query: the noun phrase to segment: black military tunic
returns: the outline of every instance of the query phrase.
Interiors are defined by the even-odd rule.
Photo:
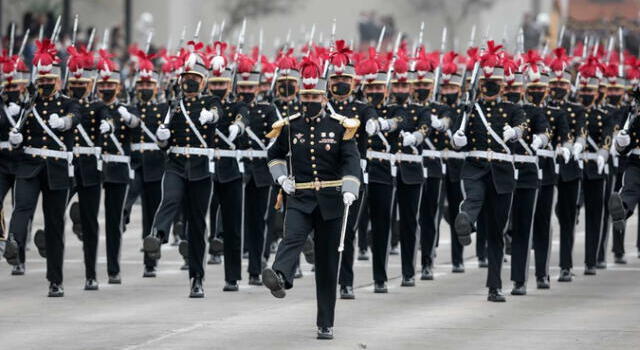
[[[321,116],[315,118],[295,117],[274,126],[274,130],[280,131],[275,143],[268,151],[269,165],[274,180],[287,174],[287,163],[292,173],[297,190],[287,198],[284,240],[280,243],[272,269],[284,275],[286,288],[291,288],[298,259],[308,235],[314,230],[315,252],[315,275],[318,313],[317,320],[317,327],[333,327],[339,255],[337,250],[340,239],[340,229],[344,206],[342,196],[343,191],[358,195],[360,167],[360,158],[353,135],[345,137],[348,130],[342,124],[348,124],[343,120],[338,120],[328,115]],[[291,157],[287,157],[290,148],[291,144]]]
[[[189,272],[190,278],[204,278],[204,256],[206,244],[205,239],[206,222],[205,218],[210,204],[212,192],[211,171],[214,167],[209,146],[214,134],[215,124],[211,123],[202,125],[198,119],[202,110],[222,110],[219,99],[211,96],[182,98],[185,111],[205,143],[203,145],[190,126],[178,102],[167,128],[171,131],[171,136],[167,141],[158,141],[162,149],[168,149],[168,154],[165,165],[165,174],[162,181],[162,200],[153,222],[152,233],[156,234],[162,239],[168,237],[174,218],[185,203],[186,223],[188,240]]]
[[[39,97],[35,99],[34,109],[26,115],[26,120],[21,130],[23,141],[21,145],[22,154],[19,154],[16,169],[15,202],[8,233],[15,238],[20,248],[20,261],[24,264],[24,252],[29,224],[33,216],[40,193],[42,193],[43,213],[44,213],[47,260],[47,279],[53,283],[62,283],[63,277],[62,271],[64,251],[64,216],[69,191],[72,184],[73,170],[70,166],[73,143],[73,133],[71,129],[77,122],[80,111],[79,105],[73,100],[60,94],[50,97]],[[55,138],[49,135],[36,119],[36,112],[48,128],[49,117],[54,114],[65,119],[65,131],[50,129]],[[50,151],[70,153],[46,153]],[[62,143],[64,147],[57,143],[56,138]]]
[[[17,153],[13,151],[9,141],[9,133],[16,122],[16,118],[19,115],[9,117],[7,109],[9,104],[0,100],[0,240],[6,239],[5,214],[3,210],[3,205],[5,197],[9,191],[13,186],[15,179],[14,175],[17,157]]]

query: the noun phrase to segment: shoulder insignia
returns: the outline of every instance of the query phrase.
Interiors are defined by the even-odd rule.
[[[289,122],[299,117],[301,113],[297,113],[290,116],[284,118],[277,121],[272,124],[272,130],[268,133],[265,136],[269,138],[274,138],[278,137],[284,126],[289,124]]]
[[[360,121],[355,118],[348,118],[344,116],[337,114],[331,114],[331,118],[339,122],[346,130],[343,136],[343,140],[348,140],[353,138],[358,129],[360,125]]]

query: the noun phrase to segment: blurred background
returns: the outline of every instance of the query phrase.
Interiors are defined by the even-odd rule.
[[[509,49],[514,49],[516,36],[521,26],[525,32],[525,48],[540,48],[547,44],[553,49],[560,26],[567,25],[567,34],[562,44],[571,50],[585,35],[605,41],[622,24],[625,29],[626,48],[634,54],[638,54],[640,0],[363,0],[104,0],[0,0],[0,24],[3,48],[7,48],[10,22],[17,24],[15,45],[19,46],[25,28],[31,28],[31,39],[37,38],[40,28],[48,35],[52,30],[56,16],[61,15],[63,24],[62,43],[69,43],[74,15],[79,14],[78,41],[85,42],[91,27],[96,27],[96,43],[100,43],[105,27],[110,29],[109,48],[125,60],[128,45],[135,42],[142,44],[149,30],[154,30],[152,50],[172,43],[175,48],[183,27],[187,28],[187,41],[192,37],[198,19],[203,22],[200,39],[209,44],[212,26],[225,20],[224,39],[234,45],[243,18],[247,18],[247,31],[245,47],[257,46],[259,29],[264,31],[264,53],[271,55],[284,43],[287,32],[291,32],[290,40],[299,46],[306,41],[312,24],[316,25],[315,41],[327,43],[330,36],[332,19],[336,18],[337,26],[336,38],[344,38],[360,50],[377,41],[382,25],[386,26],[384,47],[389,47],[398,30],[403,32],[411,43],[417,38],[421,22],[425,21],[424,40],[428,50],[439,49],[442,26],[447,26],[449,34],[447,45],[449,49],[464,50],[468,45],[472,25],[477,25],[476,46],[486,37],[505,43]],[[33,50],[33,40],[29,40],[25,53],[28,63]]]

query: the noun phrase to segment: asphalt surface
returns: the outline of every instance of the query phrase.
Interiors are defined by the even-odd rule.
[[[538,290],[530,279],[527,296],[508,296],[506,304],[487,303],[485,287],[486,269],[478,268],[473,247],[465,250],[466,274],[451,274],[449,227],[443,222],[434,281],[418,281],[414,288],[400,287],[400,256],[389,257],[389,294],[373,294],[370,262],[355,262],[356,300],[337,302],[334,341],[315,340],[315,287],[310,265],[303,264],[304,277],[296,281],[294,289],[282,300],[273,298],[265,288],[248,286],[246,273],[237,293],[223,292],[223,265],[208,265],[204,299],[188,299],[188,274],[178,268],[183,264],[176,247],[164,246],[157,278],[142,278],[142,263],[139,206],[135,206],[133,220],[125,234],[121,256],[123,285],[107,285],[104,236],[103,231],[99,247],[98,275],[100,291],[83,291],[84,276],[81,244],[72,232],[68,221],[64,298],[47,298],[46,265],[33,245],[28,253],[26,276],[10,276],[10,267],[3,261],[0,265],[0,349],[426,349],[483,349],[506,348],[533,349],[640,349],[640,263],[635,246],[637,218],[630,218],[626,242],[628,265],[615,265],[609,252],[609,266],[594,276],[583,276],[584,228],[581,223],[577,230],[574,258],[576,278],[573,283],[557,283],[558,229],[554,218],[554,240],[551,265],[551,290]],[[510,291],[509,266],[506,262],[503,271],[504,291]],[[33,228],[41,227],[42,217],[38,211]]]

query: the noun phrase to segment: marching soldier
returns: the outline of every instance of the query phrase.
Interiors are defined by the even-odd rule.
[[[137,108],[128,106],[117,100],[122,88],[118,67],[111,59],[112,55],[100,49],[100,59],[97,67],[98,73],[96,90],[101,103],[104,104],[105,113],[104,118],[100,122],[99,129],[102,135],[102,158],[104,162],[102,171],[103,179],[105,215],[108,284],[121,284],[119,259],[124,228],[124,208],[130,182],[134,176],[130,161],[131,147],[131,130],[140,126]]]
[[[165,119],[156,132],[156,138],[161,149],[169,149],[162,184],[162,199],[153,221],[151,233],[144,241],[145,252],[152,258],[159,258],[161,241],[168,237],[175,216],[186,204],[186,222],[188,242],[189,277],[191,281],[190,298],[204,298],[203,282],[205,272],[204,267],[206,222],[205,217],[211,201],[212,189],[211,173],[214,169],[213,153],[209,147],[214,134],[214,125],[218,119],[218,111],[222,109],[218,97],[212,96],[201,96],[208,74],[209,61],[201,59],[196,44],[192,44],[178,81],[180,91],[169,112],[169,120]]]
[[[208,80],[208,92],[221,101],[222,107],[220,117],[215,126],[211,145],[215,150],[215,169],[213,173],[213,191],[220,208],[224,246],[225,284],[222,291],[238,291],[238,282],[241,278],[242,240],[243,183],[244,167],[236,150],[239,144],[236,138],[244,133],[245,126],[248,122],[249,109],[245,103],[239,100],[233,102],[231,97],[233,77],[231,69],[222,64],[223,58],[221,54],[211,59],[212,73]],[[213,205],[210,210],[210,222],[215,222],[217,209]],[[244,79],[238,75],[238,80]]]
[[[137,110],[140,114],[140,127],[131,131],[131,166],[135,174],[127,200],[127,212],[131,213],[131,207],[137,197],[141,197],[142,211],[142,238],[147,237],[151,232],[151,226],[156,212],[160,204],[162,192],[161,180],[164,173],[165,152],[161,151],[157,144],[156,131],[166,115],[169,107],[166,103],[157,102],[158,86],[158,74],[154,71],[154,67],[152,62],[153,56],[147,54],[140,50],[135,53],[137,58],[137,71],[134,89]],[[156,260],[144,253],[144,268],[143,277],[156,277]]]
[[[0,253],[4,253],[6,249],[9,256],[18,256],[18,246],[14,240],[7,241],[7,230],[3,206],[4,200],[9,191],[13,188],[15,181],[15,169],[16,163],[19,159],[17,152],[13,150],[9,141],[9,134],[11,129],[15,127],[17,120],[24,105],[24,98],[27,91],[28,76],[29,72],[23,60],[17,56],[10,57],[0,57],[0,63],[2,67],[2,94],[0,102],[0,216]],[[19,263],[12,266],[12,275],[24,275],[24,263]]]
[[[487,50],[480,59],[483,74],[480,78],[480,101],[471,106],[467,126],[463,123],[454,136],[454,147],[469,151],[462,172],[465,197],[460,207],[460,211],[455,221],[455,229],[462,244],[467,245],[471,243],[470,235],[481,210],[485,211],[486,216],[489,269],[486,285],[489,289],[488,300],[494,302],[506,302],[501,290],[502,285],[500,275],[504,249],[503,232],[509,215],[511,199],[516,183],[515,169],[510,149],[506,143],[515,141],[521,138],[526,127],[524,115],[511,104],[497,101],[503,89],[504,78],[499,56],[502,47],[489,40]]]
[[[48,297],[64,297],[63,278],[64,240],[64,215],[73,175],[72,152],[73,134],[71,130],[77,122],[79,114],[79,104],[60,93],[61,82],[59,60],[55,55],[55,45],[48,39],[36,41],[37,49],[33,62],[37,72],[35,97],[33,105],[27,106],[16,126],[9,134],[9,140],[13,147],[19,148],[22,153],[16,166],[15,205],[9,227],[9,235],[17,241],[19,249],[19,256],[12,255],[12,250],[5,250],[5,257],[11,265],[24,264],[24,252],[29,224],[35,210],[39,195],[42,193],[42,202],[45,226],[44,237],[37,237],[36,241],[39,249],[46,250],[47,266],[47,278],[50,283]]]
[[[257,101],[258,97],[261,72],[254,70],[254,61],[249,57],[243,55],[239,57],[237,70],[238,78],[236,91],[239,100],[249,107],[248,123],[245,128],[245,133],[240,141],[242,145],[244,172],[243,186],[244,194],[244,241],[249,253],[249,264],[248,269],[250,285],[263,285],[260,276],[262,270],[262,259],[266,228],[266,220],[268,212],[268,204],[272,202],[270,198],[270,189],[272,182],[266,160],[269,141],[265,136],[270,130],[270,126],[278,120],[274,107],[266,101]]]
[[[275,297],[284,298],[286,289],[293,287],[293,277],[298,259],[308,235],[314,230],[315,267],[318,339],[332,339],[339,258],[338,248],[341,243],[341,229],[344,205],[349,206],[355,201],[359,192],[360,160],[356,143],[353,137],[359,125],[359,121],[336,114],[327,113],[326,83],[321,76],[321,68],[313,59],[306,57],[301,65],[303,88],[300,92],[303,113],[293,115],[275,123],[270,136],[276,138],[274,145],[269,150],[269,167],[274,180],[279,183],[288,195],[284,238],[280,244],[272,267],[263,270],[263,282]],[[290,161],[287,166],[287,153]]]
[[[549,124],[543,114],[542,105],[545,96],[548,77],[540,72],[543,68],[541,64],[542,59],[536,51],[530,50],[523,55],[524,65],[524,72],[520,72],[518,65],[508,57],[503,60],[507,85],[503,94],[507,103],[512,104],[515,108],[521,108],[527,122],[526,132],[518,142],[512,145],[515,163],[518,174],[513,200],[514,205],[511,214],[513,225],[511,232],[511,279],[513,283],[512,295],[525,295],[532,238],[532,231],[533,221],[536,214],[538,191],[542,173],[539,167],[537,153],[539,149],[545,147],[549,140],[548,130]],[[521,107],[519,104],[523,94],[523,73],[526,74],[527,80],[524,96],[526,101]]]

